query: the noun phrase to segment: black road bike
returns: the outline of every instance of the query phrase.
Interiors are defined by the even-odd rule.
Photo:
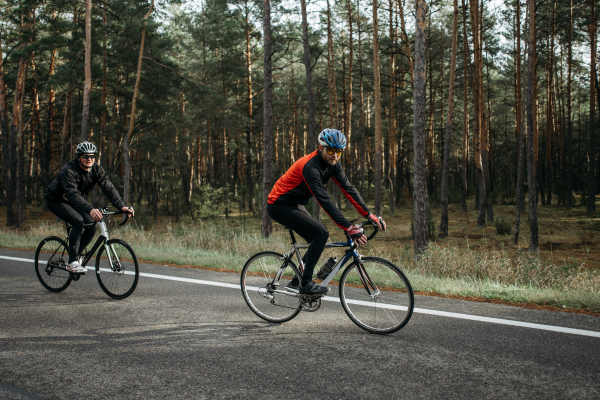
[[[100,235],[91,250],[79,258],[82,266],[86,266],[97,250],[95,258],[95,269],[96,277],[101,288],[109,297],[116,299],[125,299],[133,293],[137,285],[139,277],[139,270],[137,258],[132,248],[124,241],[120,239],[110,239],[106,225],[110,225],[111,216],[125,214],[121,211],[109,212],[107,208],[101,208],[102,219],[93,223],[100,227]],[[40,283],[48,290],[52,292],[60,292],[66,289],[72,281],[78,281],[83,274],[67,271],[68,259],[68,236],[64,240],[56,236],[48,236],[41,241],[35,253],[35,270]],[[65,222],[67,236],[70,232],[71,226]],[[128,220],[127,213],[126,219],[118,225],[123,226]]]
[[[407,324],[412,315],[414,307],[414,295],[411,285],[404,273],[390,261],[377,257],[364,257],[358,253],[356,243],[346,234],[347,242],[326,243],[326,248],[348,247],[340,261],[333,264],[331,272],[324,271],[321,286],[326,287],[343,267],[348,263],[337,283],[339,291],[339,300],[350,319],[361,328],[371,333],[386,334],[396,332]],[[293,247],[285,254],[269,251],[257,253],[246,262],[241,274],[241,289],[246,303],[257,316],[269,322],[280,323],[288,321],[295,317],[302,311],[316,311],[320,308],[322,296],[300,295],[298,286],[294,283],[301,281],[304,267],[300,250],[308,248],[308,245],[297,243],[293,231],[289,229]],[[378,233],[375,226],[374,231],[368,238],[370,240]],[[373,223],[366,221],[359,224],[363,227]],[[298,266],[293,261],[294,254],[297,258]]]

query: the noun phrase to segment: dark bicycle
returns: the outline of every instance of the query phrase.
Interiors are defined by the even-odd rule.
[[[346,232],[347,242],[326,243],[325,248],[349,247],[339,262],[333,259],[329,266],[331,270],[318,271],[317,277],[322,280],[321,286],[326,287],[347,262],[351,261],[342,274],[339,280],[339,299],[346,313],[353,322],[364,330],[379,334],[389,334],[397,331],[406,325],[412,316],[414,305],[414,295],[411,285],[404,273],[390,261],[377,257],[364,257],[357,252],[357,246]],[[289,321],[303,311],[316,311],[320,308],[322,296],[301,295],[293,282],[300,282],[303,271],[303,263],[299,249],[307,249],[308,245],[297,243],[293,231],[289,230],[293,247],[285,254],[268,251],[255,254],[246,263],[241,274],[241,288],[245,301],[255,314],[266,321],[278,323]],[[374,226],[374,231],[367,239],[371,240],[379,231]],[[373,223],[366,221],[359,224],[363,227]],[[296,255],[299,267],[291,260]]]
[[[109,212],[107,208],[101,208],[102,219],[96,222],[100,228],[100,235],[93,247],[83,258],[80,263],[84,267],[97,252],[95,259],[95,271],[98,282],[103,291],[109,296],[115,299],[125,299],[133,293],[137,285],[139,277],[139,270],[137,258],[132,248],[124,241],[120,239],[109,239],[107,226],[110,222],[111,216],[125,214],[121,211]],[[64,240],[56,236],[48,236],[41,241],[35,253],[35,266],[36,274],[41,284],[48,290],[52,292],[60,292],[66,289],[72,281],[78,281],[83,274],[67,271],[68,261],[68,237]],[[67,236],[72,228],[66,221]],[[126,218],[119,226],[124,225],[128,219],[127,213]]]

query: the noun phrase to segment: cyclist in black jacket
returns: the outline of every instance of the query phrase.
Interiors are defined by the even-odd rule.
[[[85,273],[86,268],[82,266],[77,258],[82,250],[90,243],[96,232],[96,225],[83,226],[86,224],[91,224],[102,219],[102,215],[99,210],[92,207],[86,200],[92,188],[97,184],[115,207],[131,216],[135,213],[133,208],[126,206],[104,170],[95,160],[97,149],[92,143],[84,141],[78,145],[76,151],[77,157],[63,166],[55,180],[49,184],[45,190],[44,195],[49,210],[61,219],[72,225],[69,237],[69,261],[68,270],[77,273]]]
[[[371,220],[382,230],[386,230],[385,221],[371,214],[358,192],[349,182],[339,162],[347,141],[343,132],[332,129],[325,129],[318,135],[319,149],[297,160],[275,184],[268,198],[267,212],[272,219],[295,231],[308,242],[309,246],[303,258],[304,271],[300,285],[300,294],[322,295],[328,290],[312,281],[313,271],[325,247],[329,234],[327,228],[308,213],[303,206],[313,197],[336,224],[348,233],[358,246],[368,241],[361,227],[351,224],[342,214],[331,200],[324,184],[332,178],[345,196],[361,215]],[[299,284],[294,277],[290,285],[295,286]]]

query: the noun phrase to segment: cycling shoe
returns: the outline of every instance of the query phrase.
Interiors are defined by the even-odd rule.
[[[312,281],[310,281],[305,285],[300,287],[300,289],[299,293],[305,295],[323,295],[328,292],[328,289],[319,285]]]

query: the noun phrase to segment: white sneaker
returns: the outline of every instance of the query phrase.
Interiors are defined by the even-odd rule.
[[[87,270],[87,268],[83,266],[78,262],[80,261],[74,261],[67,266],[67,271],[74,273],[85,274]]]

